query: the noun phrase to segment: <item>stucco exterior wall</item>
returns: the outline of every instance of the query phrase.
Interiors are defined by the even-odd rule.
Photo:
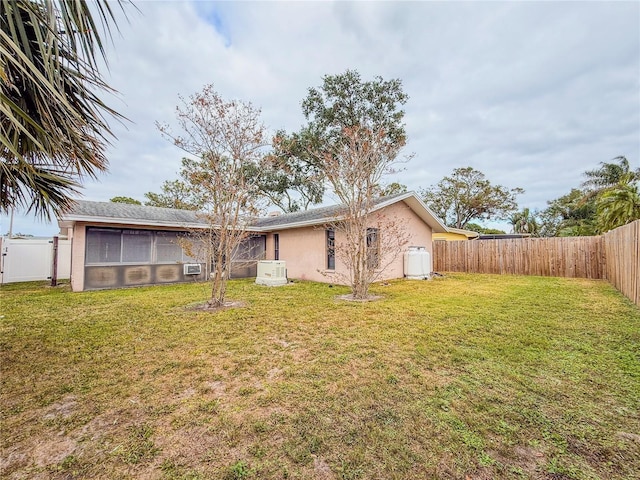
[[[286,261],[287,273],[289,278],[330,283],[345,283],[340,280],[348,274],[348,270],[337,254],[335,271],[326,269],[327,264],[326,231],[322,226],[284,230],[275,232],[279,234],[279,242],[280,260]],[[408,243],[400,252],[396,252],[395,258],[380,276],[378,280],[385,280],[404,277],[403,260],[404,251],[410,246],[423,246],[432,256],[432,235],[431,228],[426,224],[403,202],[399,202],[380,211],[385,220],[402,226],[409,239]],[[273,259],[273,233],[267,236],[267,259]],[[336,245],[340,244],[343,240],[338,232],[336,236]],[[386,234],[383,227],[380,232],[381,237]],[[382,258],[381,264],[389,263]],[[372,227],[376,226],[373,222]]]
[[[73,291],[82,291],[84,286],[84,274],[85,252],[86,230],[86,223],[82,222],[76,222],[73,229],[73,233],[71,238],[72,242],[71,251],[71,286]]]
[[[326,232],[321,226],[283,230],[275,233],[279,233],[279,259],[286,261],[287,274],[288,278],[325,282],[330,281],[321,272],[326,270]],[[274,250],[273,235],[269,235],[267,242],[267,258],[273,259]]]
[[[274,234],[267,234],[266,237],[266,245],[265,260],[275,260],[275,256],[274,253],[275,249],[274,238]]]
[[[404,277],[404,252],[411,246],[419,246],[424,247],[433,258],[432,239],[432,229],[403,202],[399,202],[382,210],[383,215],[395,223],[404,227],[404,230],[408,237],[408,242],[392,263],[381,276],[380,280],[400,278]],[[384,235],[383,231],[380,235]]]

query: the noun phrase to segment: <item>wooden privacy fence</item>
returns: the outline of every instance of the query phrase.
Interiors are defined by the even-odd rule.
[[[602,236],[592,237],[536,238],[437,242],[433,242],[433,259],[435,271],[445,271],[477,273],[533,275],[599,279],[607,279],[619,290],[636,304],[640,304],[640,220],[614,230]]]
[[[434,242],[434,267],[436,271],[453,271],[475,273],[512,274],[603,279],[603,258],[602,237],[565,237],[563,238],[532,238],[441,242]]]
[[[608,232],[604,235],[605,265],[604,278],[611,282],[615,287],[636,304],[640,306],[640,219],[632,223]]]

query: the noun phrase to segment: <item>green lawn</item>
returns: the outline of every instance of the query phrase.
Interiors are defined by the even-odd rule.
[[[366,304],[334,300],[345,288],[305,282],[274,288],[256,286],[249,281],[232,281],[228,298],[245,302],[245,307],[210,313],[184,308],[206,299],[208,285],[194,284],[81,293],[35,284],[10,285],[0,288],[1,435],[0,474],[3,478],[314,479],[450,479],[529,478],[640,479],[640,310],[605,282],[554,278],[454,274],[432,281],[399,281],[372,289],[384,299]]]

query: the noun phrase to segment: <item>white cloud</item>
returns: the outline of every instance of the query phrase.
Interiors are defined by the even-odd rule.
[[[172,121],[179,94],[187,97],[211,82],[224,97],[244,99],[262,107],[264,122],[272,129],[297,129],[303,122],[300,104],[309,87],[320,85],[322,76],[356,68],[366,80],[376,75],[401,79],[410,99],[405,108],[409,142],[407,150],[417,155],[395,179],[415,189],[432,185],[456,167],[469,166],[480,169],[493,182],[526,189],[519,204],[537,209],[580,184],[582,172],[618,155],[626,155],[636,167],[640,161],[640,3],[483,2],[473,3],[443,2],[137,2],[140,14],[130,10],[128,23],[120,22],[121,35],[109,50],[110,70],[105,78],[121,95],[107,102],[132,121],[123,125],[112,123],[117,137],[109,151],[110,171],[96,182],[87,182],[83,198],[104,201],[118,194],[143,199],[144,192],[158,190],[163,180],[175,178],[181,155],[156,129],[155,121]],[[13,230],[36,234],[56,232],[56,226],[43,226],[28,218],[18,218]],[[2,232],[8,230],[8,218],[0,218]]]

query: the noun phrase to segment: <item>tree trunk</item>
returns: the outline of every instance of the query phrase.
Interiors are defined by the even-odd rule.
[[[354,285],[353,286],[352,291],[352,295],[354,299],[363,300],[368,298],[368,284],[365,282],[360,282]]]
[[[366,227],[366,216],[364,219],[360,218],[354,219],[354,224],[357,242],[357,246],[353,256],[353,276],[352,295],[354,299],[362,300],[367,298],[369,285],[368,279],[367,260]]]
[[[224,305],[225,287],[226,286],[224,265],[222,259],[222,258],[215,258],[212,280],[211,298],[208,302],[209,307],[220,307]]]

